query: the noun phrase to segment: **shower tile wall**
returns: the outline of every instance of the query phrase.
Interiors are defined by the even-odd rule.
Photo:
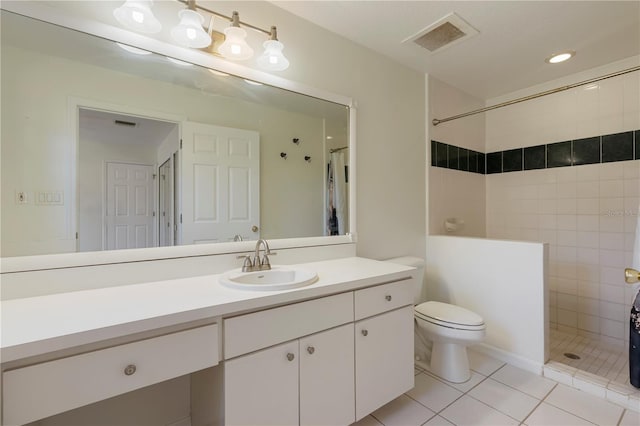
[[[605,162],[639,157],[626,157],[605,144],[614,144],[603,138],[603,152],[596,152],[596,144],[582,139],[640,129],[640,72],[629,74],[486,113],[486,139],[487,167],[486,186],[487,237],[549,242],[550,248],[549,280],[550,292],[550,318],[552,327],[567,332],[590,336],[620,346],[628,341],[628,311],[638,286],[625,284],[622,271],[631,264],[633,241],[640,198],[640,160]],[[519,93],[488,101],[489,104],[606,74],[635,65],[638,59],[634,58],[583,74],[532,88],[526,93]],[[498,166],[489,164],[490,158],[497,163],[494,153],[502,150],[503,171],[525,169],[520,171],[489,174]],[[547,143],[546,168],[542,168],[542,147]],[[570,141],[581,140],[572,153]],[[597,155],[602,155],[602,163],[595,163]],[[524,147],[522,159],[517,149]]]
[[[626,284],[623,277],[624,268],[631,265],[631,256],[640,195],[640,160],[621,162],[487,175],[487,233],[488,237],[547,242],[550,246],[549,255],[550,319],[552,327],[562,331],[594,337],[620,344],[626,343],[628,332],[628,314],[635,288]]]

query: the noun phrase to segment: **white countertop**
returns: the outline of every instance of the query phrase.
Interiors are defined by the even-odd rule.
[[[202,319],[234,315],[232,314],[351,290],[409,277],[410,267],[362,258],[352,257],[348,258],[295,265],[318,273],[318,281],[308,286],[296,289],[277,291],[253,291],[228,288],[218,283],[218,275],[211,275],[41,296],[3,301],[0,305],[1,317],[1,362],[8,362],[136,333]]]

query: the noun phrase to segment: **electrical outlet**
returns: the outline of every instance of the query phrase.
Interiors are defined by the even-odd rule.
[[[28,202],[28,200],[27,193],[23,191],[16,191],[16,203],[19,204],[27,204]]]

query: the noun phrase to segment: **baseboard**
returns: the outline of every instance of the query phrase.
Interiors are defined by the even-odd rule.
[[[469,348],[475,351],[483,353],[494,358],[505,362],[514,366],[538,375],[542,375],[544,364],[536,362],[518,355],[490,345],[483,343]]]

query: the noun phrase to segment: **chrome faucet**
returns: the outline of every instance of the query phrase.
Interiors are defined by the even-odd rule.
[[[250,255],[237,256],[245,260],[242,267],[242,272],[251,272],[263,270],[270,270],[271,268],[270,262],[268,256],[272,255],[276,255],[277,253],[271,251],[268,244],[266,240],[260,239],[256,243],[254,256],[252,260]],[[261,246],[263,246],[264,253],[261,259],[260,254]]]

